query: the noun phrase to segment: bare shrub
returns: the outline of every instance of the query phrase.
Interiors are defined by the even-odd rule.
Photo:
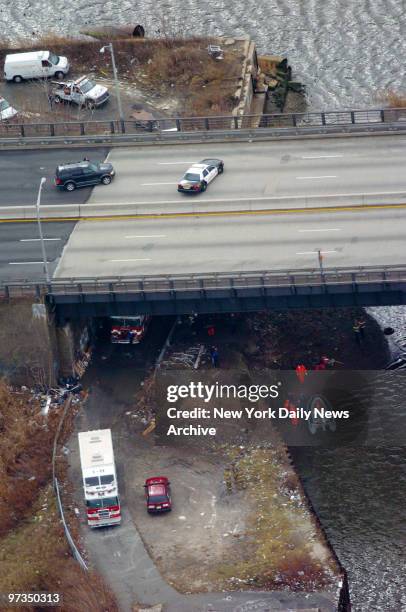
[[[112,594],[100,577],[94,571],[84,572],[70,554],[60,521],[51,487],[46,487],[41,492],[34,506],[30,519],[0,540],[0,561],[2,569],[0,577],[0,590],[4,592],[9,591],[26,592],[39,591],[60,593],[64,599],[61,609],[67,612],[76,612],[80,610],[89,610],[96,612],[118,612],[117,604]],[[29,612],[39,609],[33,606],[24,606],[22,610]]]
[[[381,102],[385,103],[391,108],[406,108],[406,93],[400,93],[393,90],[389,90],[380,94],[378,98]]]
[[[55,410],[49,413],[46,424],[40,412],[38,402],[33,400],[28,392],[13,392],[3,379],[0,383],[0,535],[4,534],[26,516],[40,492],[40,488],[44,486],[51,479],[51,461],[54,437],[60,416],[60,410]],[[73,413],[67,417],[61,436],[61,440],[65,439],[73,418]]]

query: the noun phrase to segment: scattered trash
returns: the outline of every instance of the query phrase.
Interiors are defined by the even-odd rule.
[[[183,351],[168,353],[165,360],[160,363],[161,369],[197,369],[207,361],[208,355],[206,347],[201,344],[197,344],[184,349]]]
[[[155,419],[152,419],[149,425],[148,426],[142,433],[143,436],[147,436],[150,433],[155,429],[156,425]]]
[[[73,370],[79,379],[80,378],[81,378],[85,372],[90,362],[91,358],[91,354],[92,352],[90,348],[87,352],[82,353],[81,357],[75,362],[73,366]]]

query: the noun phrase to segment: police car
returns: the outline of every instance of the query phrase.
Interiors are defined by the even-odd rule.
[[[192,193],[203,192],[207,189],[207,185],[218,175],[223,173],[224,169],[224,162],[219,159],[204,159],[198,163],[193,164],[182,177],[178,184],[178,192],[187,192]]]

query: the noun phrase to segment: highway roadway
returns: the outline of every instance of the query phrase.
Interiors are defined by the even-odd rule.
[[[104,147],[93,149],[86,148],[74,149],[61,149],[4,151],[0,152],[0,206],[18,206],[35,204],[41,177],[45,176],[47,180],[42,191],[41,203],[46,204],[59,203],[63,204],[72,203],[76,204],[86,202],[91,193],[91,188],[84,188],[73,193],[61,192],[56,189],[54,185],[55,170],[57,165],[64,162],[81,160],[85,156],[98,161],[104,160],[108,153],[108,149]]]
[[[109,154],[107,148],[85,149],[65,149],[0,152],[0,207],[34,204],[41,175],[48,178],[42,197],[42,204],[74,204],[87,202],[111,204],[111,211],[117,204],[142,202],[146,204],[198,202],[203,204],[212,200],[235,201],[235,199],[264,197],[357,194],[406,193],[404,162],[406,155],[406,136],[396,135],[385,136],[328,138],[242,143],[213,143],[131,147],[112,149]],[[55,168],[58,163],[89,157],[98,161],[106,158],[107,154],[117,171],[117,176],[111,185],[78,190],[72,193],[60,192],[53,185]],[[225,173],[211,184],[206,193],[193,196],[177,193],[177,182],[191,163],[213,155],[225,160]]]
[[[114,184],[105,189],[95,189],[88,202],[117,204],[122,203],[138,203],[183,202],[198,198],[201,203],[216,199],[231,202],[236,199],[263,197],[390,193],[406,193],[406,182],[404,168],[406,152],[406,137],[401,135],[378,137],[374,136],[243,143],[226,143],[114,149],[109,153],[109,159],[115,166],[117,174]],[[219,157],[225,161],[225,172],[213,182],[205,193],[194,196],[176,193],[178,180],[191,163],[206,157]]]
[[[43,279],[44,277],[42,253],[37,223],[1,223],[0,228],[0,281],[25,280]],[[55,222],[42,224],[45,245],[50,274],[53,274],[63,250],[75,225],[73,222]]]
[[[104,213],[114,212],[114,207],[124,202],[160,205],[163,213],[169,200],[171,210],[176,210],[176,203],[198,202],[201,213],[188,216],[174,215],[166,219],[157,215],[142,219],[128,218],[45,224],[47,255],[57,276],[96,276],[275,269],[280,268],[306,268],[318,265],[317,250],[321,249],[325,266],[352,266],[405,263],[404,243],[406,210],[399,208],[329,211],[302,213],[287,211],[282,215],[258,213],[214,216],[205,215],[205,203],[217,200],[229,202],[228,210],[235,199],[274,196],[327,196],[351,193],[406,193],[406,183],[403,167],[406,148],[406,137],[396,135],[305,140],[121,148],[111,150],[46,150],[2,153],[0,205],[34,204],[40,176],[49,177],[43,196],[43,203],[86,203],[105,204]],[[33,224],[1,222],[0,227],[0,280],[41,278],[42,270],[37,226]],[[76,191],[72,194],[58,191],[51,185],[55,164],[68,159],[80,159],[85,155],[95,159],[103,159],[108,155],[116,168],[117,176],[111,185]],[[208,156],[224,158],[227,170],[213,182],[206,193],[188,197],[176,191],[177,180],[189,164]],[[379,199],[384,206],[386,200],[383,194]]]
[[[318,266],[318,249],[322,252],[324,266],[364,266],[405,263],[406,209],[370,209],[362,212],[341,211],[333,212],[269,214],[252,214],[209,216],[202,215],[186,217],[112,220],[107,221],[91,220],[78,223],[72,233],[56,270],[56,277],[156,274],[172,274],[176,273],[310,268]]]

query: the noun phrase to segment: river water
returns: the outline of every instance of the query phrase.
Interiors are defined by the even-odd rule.
[[[325,528],[331,543],[341,562],[348,572],[354,610],[362,612],[406,612],[406,524],[405,519],[406,497],[406,370],[353,373],[349,376],[349,384],[343,387],[349,390],[357,378],[361,381],[361,390],[356,398],[346,400],[355,413],[362,411],[362,415],[353,422],[346,436],[331,434],[330,442],[316,447],[291,447],[296,466],[303,479],[306,490]],[[378,319],[387,326],[388,320],[394,325],[397,313],[403,319],[406,313],[386,308],[375,310]],[[343,382],[348,374],[342,372]],[[364,395],[363,409],[360,399]]]
[[[296,78],[306,84],[309,104],[312,109],[359,108],[379,106],[380,92],[389,89],[406,90],[406,79],[404,59],[406,28],[406,12],[403,0],[221,0],[207,4],[196,0],[141,0],[136,4],[131,0],[72,0],[68,3],[63,0],[14,0],[14,2],[2,3],[0,9],[0,37],[14,40],[50,33],[75,35],[82,29],[98,25],[143,23],[148,36],[155,36],[158,29],[162,32],[187,35],[226,35],[235,36],[248,34],[256,41],[260,52],[288,56]]]

